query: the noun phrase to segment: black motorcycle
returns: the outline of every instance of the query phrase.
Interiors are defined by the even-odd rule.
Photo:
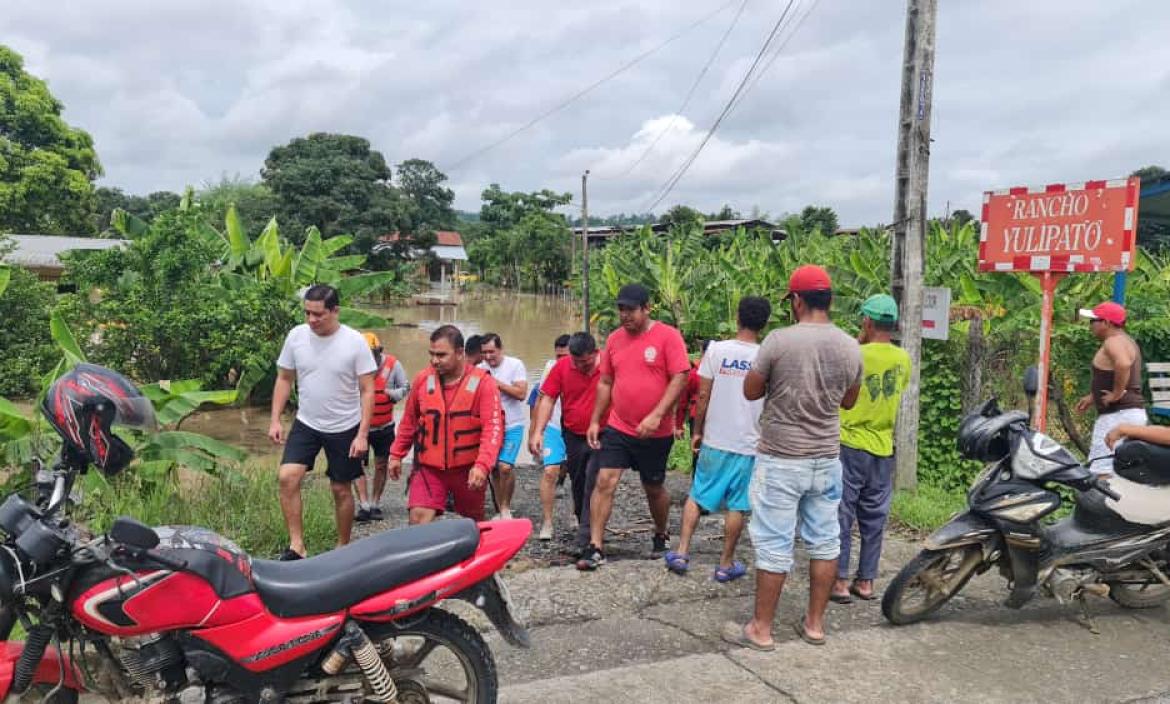
[[[1091,473],[1073,454],[1047,435],[1031,430],[1029,415],[1019,411],[1001,412],[993,398],[961,422],[958,441],[963,457],[988,463],[967,492],[968,508],[926,539],[924,549],[900,570],[883,595],[882,612],[895,626],[917,622],[940,608],[974,577],[996,566],[1009,583],[1008,607],[1019,608],[1031,599],[1040,585],[1063,603],[1077,602],[1085,610],[1084,594],[1107,595],[1126,608],[1151,608],[1170,599],[1170,449],[1131,440],[1120,445],[1114,459],[1115,476],[1105,479]],[[1070,516],[1053,522],[1051,515],[1062,505],[1062,498],[1053,486],[1071,487],[1077,502]],[[1035,394],[1035,377],[1031,373],[1024,383],[1030,397]]]

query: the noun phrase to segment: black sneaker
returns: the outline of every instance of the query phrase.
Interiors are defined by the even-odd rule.
[[[370,509],[362,508],[356,512],[355,517],[355,521],[359,523],[369,522],[371,519],[371,513]]]
[[[604,555],[600,548],[590,544],[582,553],[580,558],[576,564],[577,569],[583,571],[592,571],[605,564],[606,560]]]
[[[376,506],[370,510],[370,520],[375,521],[380,521],[384,520],[384,515],[382,509]]]
[[[279,561],[293,561],[303,559],[303,556],[293,550],[289,547],[281,553],[281,554],[278,558]]]
[[[664,533],[656,533],[652,539],[652,555],[655,559],[660,557],[668,550],[669,535]]]

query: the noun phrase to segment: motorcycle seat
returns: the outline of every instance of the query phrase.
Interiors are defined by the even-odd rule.
[[[1114,470],[1119,477],[1144,485],[1157,486],[1170,485],[1170,447],[1140,441],[1128,440],[1117,447],[1114,459]]]
[[[1155,526],[1170,522],[1170,485],[1157,486],[1135,482],[1120,476],[1115,476],[1108,480],[1109,487],[1121,496],[1121,500],[1106,499],[1105,506],[1128,522],[1148,526]]]
[[[374,595],[453,566],[472,556],[478,547],[480,535],[476,523],[468,518],[390,530],[310,558],[292,561],[252,560],[252,576],[254,587],[269,611],[278,616],[287,618],[338,612]]]

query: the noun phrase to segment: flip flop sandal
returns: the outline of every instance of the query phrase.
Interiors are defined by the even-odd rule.
[[[678,575],[685,575],[689,568],[689,557],[673,551],[669,551],[664,554],[664,559],[667,569]]]
[[[714,570],[714,580],[720,583],[728,583],[747,575],[747,567],[741,562],[735,561],[728,568],[718,567]]]
[[[746,648],[760,652],[773,652],[775,649],[775,643],[765,644],[761,644],[754,641],[749,638],[746,633],[746,624],[741,625],[737,623],[726,623],[720,637],[726,642],[736,646]]]
[[[838,604],[852,604],[854,600],[850,594],[841,594],[831,593],[830,596],[831,601]]]
[[[803,641],[811,645],[818,646],[823,646],[826,642],[824,637],[814,638],[805,630],[805,625],[806,615],[802,615],[800,619],[793,624],[794,631]]]
[[[868,595],[860,591],[855,584],[851,584],[849,590],[851,594],[864,601],[869,601],[877,598],[875,593],[871,592]]]

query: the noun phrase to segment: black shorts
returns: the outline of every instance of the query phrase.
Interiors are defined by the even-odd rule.
[[[281,464],[301,464],[312,470],[318,453],[324,448],[327,461],[326,474],[332,482],[341,483],[352,482],[363,475],[363,458],[349,458],[350,448],[359,426],[338,433],[325,433],[316,430],[296,419],[287,437],[282,457]]]
[[[375,459],[381,459],[388,458],[391,447],[395,438],[396,425],[393,422],[383,427],[369,430],[368,441],[369,447],[373,452]]]
[[[672,445],[674,441],[672,436],[642,439],[622,433],[608,426],[602,432],[600,438],[601,448],[597,454],[600,468],[630,468],[638,471],[643,484],[657,485],[664,483],[667,464]]]

